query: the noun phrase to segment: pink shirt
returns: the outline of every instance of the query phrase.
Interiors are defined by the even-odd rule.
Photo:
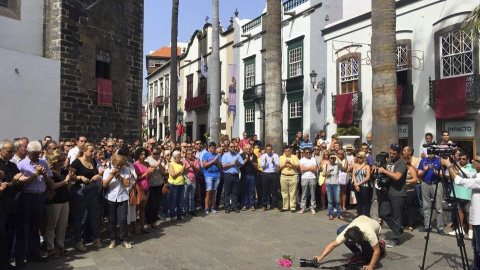
[[[243,152],[243,148],[244,146],[249,144],[249,140],[248,138],[246,139],[240,139],[239,143],[239,147]]]
[[[195,172],[193,168],[191,167],[186,159],[182,159],[182,161],[187,169],[187,167],[188,167],[186,175],[188,179],[189,179],[192,184],[196,182],[195,179]],[[198,159],[196,159],[192,162],[194,167],[198,168],[200,167],[200,163],[199,163]]]
[[[135,169],[135,171],[139,178],[137,179],[136,184],[138,185],[145,191],[149,190],[149,185],[148,176],[147,174],[144,178],[140,178],[140,176],[146,173],[148,169],[147,167],[142,164],[139,163],[139,162],[135,162],[134,161],[133,166]]]

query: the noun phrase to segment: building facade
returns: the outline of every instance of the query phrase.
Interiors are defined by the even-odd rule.
[[[480,134],[479,102],[480,98],[479,61],[478,40],[472,40],[471,36],[461,29],[462,22],[479,2],[472,0],[463,1],[401,0],[396,2],[397,30],[397,71],[398,133],[400,145],[413,145],[418,155],[424,140],[424,136],[428,131],[434,135],[434,140],[440,142],[442,130],[449,130],[452,140],[469,152],[470,156],[478,151],[480,142],[476,139]],[[353,126],[360,128],[363,142],[366,135],[372,131],[372,71],[370,63],[371,53],[371,13],[369,12],[341,20],[327,26],[322,32],[328,49],[327,70],[327,95],[332,97],[332,101],[327,103],[327,108],[329,123],[328,134],[336,134],[339,128]],[[347,94],[353,95],[353,121],[349,123],[341,122],[336,124],[335,117],[336,111],[345,109],[335,101]]]

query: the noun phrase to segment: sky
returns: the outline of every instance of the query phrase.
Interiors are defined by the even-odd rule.
[[[144,70],[144,77],[147,76],[145,65],[145,55],[162,47],[169,46],[170,42],[172,0],[146,0],[144,8],[144,62],[143,66]],[[179,21],[178,42],[183,42],[188,43],[192,34],[198,29],[202,29],[205,22],[206,15],[210,18],[208,23],[211,23],[212,13],[212,0],[179,0]],[[235,11],[237,8],[239,13],[238,17],[242,19],[252,19],[260,16],[265,7],[266,0],[219,0],[219,15],[221,25],[226,29],[230,23],[230,18],[234,16]],[[144,97],[146,94],[146,82],[144,79],[143,88]]]

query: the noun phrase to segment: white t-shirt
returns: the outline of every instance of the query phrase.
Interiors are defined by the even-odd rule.
[[[326,143],[327,148],[329,148],[330,144],[330,140],[328,138],[324,139],[321,138],[317,140],[317,144],[319,147],[322,143]]]
[[[78,146],[75,147],[68,151],[68,157],[70,157],[70,163],[71,165],[76,158],[77,158],[77,153],[78,155],[79,150]]]
[[[315,158],[313,157],[312,157],[309,159],[305,158],[300,159],[299,164],[300,165],[306,167],[317,166],[317,162]],[[311,172],[312,171],[306,171],[308,172],[304,172],[301,176],[301,178],[316,178],[315,173]]]

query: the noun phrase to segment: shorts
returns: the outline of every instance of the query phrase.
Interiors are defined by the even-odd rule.
[[[470,210],[471,201],[460,199],[458,201],[457,209],[462,210],[466,212],[469,212]]]
[[[218,184],[219,186],[220,178],[216,177],[215,177],[205,177],[206,192],[207,191],[217,190]]]

